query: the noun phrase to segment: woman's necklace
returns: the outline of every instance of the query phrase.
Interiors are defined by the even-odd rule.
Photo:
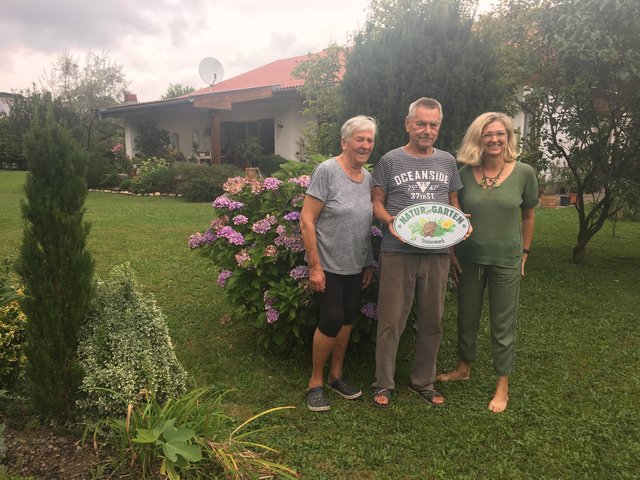
[[[502,166],[499,172],[493,177],[487,176],[485,172],[484,165],[483,163],[482,170],[483,175],[481,181],[481,187],[484,189],[491,189],[498,186],[497,183],[499,181],[500,177],[503,172],[506,162],[503,162]]]

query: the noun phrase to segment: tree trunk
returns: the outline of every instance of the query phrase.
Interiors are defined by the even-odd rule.
[[[587,257],[586,244],[579,241],[572,249],[572,262],[576,263],[580,263],[580,264],[585,262]]]

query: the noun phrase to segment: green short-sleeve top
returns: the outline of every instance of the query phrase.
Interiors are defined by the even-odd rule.
[[[458,193],[462,210],[471,216],[470,221],[473,227],[473,231],[470,237],[456,246],[456,253],[460,261],[485,265],[492,265],[510,268],[518,268],[521,261],[522,247],[521,209],[534,208],[538,202],[538,187],[535,172],[531,166],[517,161],[514,169],[504,181],[492,189],[483,189],[473,175],[473,168],[468,165],[463,166],[460,171],[463,188]]]

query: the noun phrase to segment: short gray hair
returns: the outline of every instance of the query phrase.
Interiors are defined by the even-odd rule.
[[[437,109],[440,113],[440,122],[442,122],[443,116],[443,112],[441,104],[437,100],[430,98],[426,97],[422,97],[415,101],[409,106],[409,110],[406,118],[409,119],[413,117],[418,107],[424,107],[428,109]]]
[[[341,127],[341,138],[344,140],[348,140],[353,137],[354,134],[361,131],[372,131],[375,138],[377,130],[377,125],[375,119],[371,117],[362,115],[358,115],[347,120]]]

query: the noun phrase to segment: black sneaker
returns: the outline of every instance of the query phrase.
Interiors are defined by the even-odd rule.
[[[311,411],[317,412],[326,411],[330,409],[330,404],[324,393],[324,388],[321,386],[309,389],[306,394],[306,401],[308,409]]]

